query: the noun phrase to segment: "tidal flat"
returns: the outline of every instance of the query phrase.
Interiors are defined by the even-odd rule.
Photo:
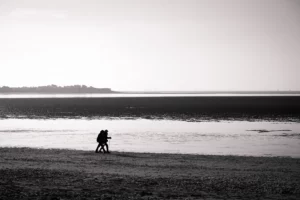
[[[300,122],[300,96],[218,96],[188,97],[165,97],[119,97],[87,98],[0,98],[0,119],[15,118],[43,119],[60,118],[78,119],[79,118],[109,118],[113,119],[117,118],[130,119],[142,118],[145,119],[165,119],[172,120],[195,121],[212,120],[216,121],[223,120],[261,121],[289,121]]]

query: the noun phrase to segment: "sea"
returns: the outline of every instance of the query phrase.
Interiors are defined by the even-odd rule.
[[[284,117],[279,120],[266,118],[267,119],[260,118],[256,120],[250,120],[247,118],[226,118],[222,119],[206,118],[200,118],[197,120],[191,120],[185,117],[181,119],[177,118],[147,118],[138,116],[128,117],[105,117],[71,116],[65,117],[46,115],[42,117],[34,117],[27,115],[20,114],[8,115],[3,114],[0,118],[0,147],[16,147],[72,149],[94,151],[97,145],[96,139],[99,132],[106,129],[109,131],[108,135],[113,138],[109,140],[110,151],[164,153],[187,154],[222,155],[259,156],[269,156],[300,157],[300,123],[297,117],[293,120]],[[108,94],[110,95],[98,94],[81,95],[75,94],[58,94],[56,95],[0,95],[0,100],[27,99],[41,99],[45,98],[49,99],[66,98],[69,100],[81,98],[90,99],[99,98],[156,98],[173,97],[176,102],[176,98],[212,96],[218,97],[219,95],[206,94]],[[0,103],[0,115],[2,110],[13,110],[17,109],[6,103]],[[231,96],[236,94],[220,94],[219,96]],[[252,95],[239,94],[235,96],[254,96]],[[30,109],[38,109],[35,106]],[[261,93],[256,96],[263,96]]]

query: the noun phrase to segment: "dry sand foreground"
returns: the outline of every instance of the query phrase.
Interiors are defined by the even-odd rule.
[[[182,155],[139,153],[127,153],[113,152],[109,154],[96,154],[90,151],[33,149],[23,148],[0,148],[0,199],[300,199],[300,159],[226,156]]]

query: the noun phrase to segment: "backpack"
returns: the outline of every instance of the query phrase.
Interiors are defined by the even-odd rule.
[[[97,141],[98,143],[101,142],[101,141],[103,137],[102,135],[104,134],[101,132],[98,134]]]

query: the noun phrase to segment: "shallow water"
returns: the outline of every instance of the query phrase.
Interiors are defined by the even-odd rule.
[[[185,153],[196,154],[235,155],[268,156],[283,156],[300,157],[300,123],[270,122],[228,121],[214,121],[192,122],[169,120],[148,120],[144,119],[128,120],[108,120],[102,119],[98,120],[76,119],[49,119],[45,120],[31,119],[4,119],[0,121],[0,147],[26,147],[49,148],[63,148],[85,150],[95,150],[97,145],[96,140],[97,135],[101,129],[108,129],[111,137],[110,145],[111,151],[151,152],[160,153]]]

